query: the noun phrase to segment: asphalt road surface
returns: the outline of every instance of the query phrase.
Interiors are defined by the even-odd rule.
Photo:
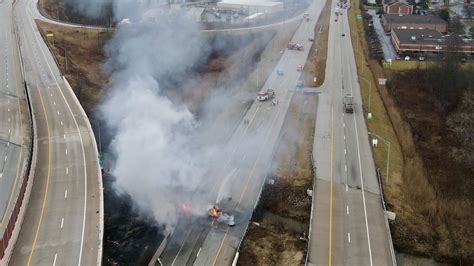
[[[87,120],[75,96],[63,80],[53,58],[41,37],[31,16],[32,12],[27,5],[27,0],[17,0],[13,13],[15,23],[19,33],[21,50],[25,68],[25,73],[37,126],[38,146],[38,158],[30,200],[10,264],[15,265],[100,265],[101,254],[103,215],[101,204],[102,193],[95,141]]]
[[[347,10],[343,9],[337,21],[334,13],[336,2],[334,0],[331,11],[326,78],[319,96],[315,137],[313,155],[316,165],[316,187],[314,192],[312,228],[308,264],[313,265],[388,265],[392,264],[389,242],[385,226],[383,210],[381,204],[380,193],[366,127],[363,115],[361,97],[347,17]],[[355,103],[355,112],[351,114],[343,112],[343,97],[347,94],[353,94]]]
[[[12,213],[19,193],[19,189],[25,176],[24,173],[27,160],[30,155],[31,137],[31,132],[29,116],[24,90],[22,82],[22,77],[18,52],[12,29],[11,1],[2,1],[0,4],[0,117],[0,234],[3,235]]]
[[[310,15],[310,21],[302,21],[291,42],[304,44],[305,50],[301,51],[286,50],[282,56],[277,66],[264,85],[263,89],[274,89],[276,93],[276,98],[265,102],[254,102],[234,134],[229,145],[231,149],[225,163],[215,173],[225,173],[222,183],[217,185],[210,193],[210,202],[215,201],[218,194],[225,194],[224,200],[219,204],[224,210],[234,215],[236,227],[229,227],[224,223],[216,221],[210,218],[197,218],[190,222],[181,222],[177,227],[160,259],[162,265],[230,265],[240,244],[260,194],[279,134],[297,83],[302,73],[297,71],[297,65],[305,63],[311,44],[307,39],[314,36],[314,28],[325,2],[318,0],[313,2],[308,11]],[[230,187],[225,193],[217,193],[225,186]],[[283,70],[284,75],[280,76],[276,74],[277,69]]]

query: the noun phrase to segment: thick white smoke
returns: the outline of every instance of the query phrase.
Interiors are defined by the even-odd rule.
[[[207,147],[204,151],[193,139],[197,125],[193,116],[186,106],[175,103],[165,96],[160,86],[160,81],[187,79],[186,73],[208,49],[200,34],[198,25],[179,12],[164,9],[154,5],[148,5],[147,8],[130,8],[130,14],[125,16],[125,9],[120,7],[120,19],[127,18],[127,23],[120,23],[114,37],[106,47],[108,59],[105,65],[111,76],[110,92],[101,108],[101,112],[114,136],[111,147],[116,160],[113,173],[116,177],[116,187],[121,191],[129,194],[142,210],[152,214],[158,222],[170,228],[176,223],[180,210],[180,205],[191,201],[202,182],[207,169],[207,160],[212,154],[212,147]],[[121,0],[113,4],[119,5]]]

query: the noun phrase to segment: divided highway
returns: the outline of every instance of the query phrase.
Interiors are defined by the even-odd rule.
[[[274,149],[297,83],[301,75],[297,70],[297,65],[305,63],[312,43],[307,38],[314,38],[314,28],[326,1],[315,0],[308,9],[310,21],[303,21],[294,34],[292,42],[304,44],[305,51],[286,50],[275,68],[264,85],[263,89],[275,89],[276,95],[273,105],[271,100],[264,102],[255,101],[244,117],[230,141],[230,150],[224,164],[218,167],[212,174],[224,176],[222,186],[232,187],[224,193],[226,198],[220,206],[235,216],[235,227],[229,227],[223,223],[211,222],[209,218],[198,219],[190,223],[179,224],[171,236],[165,249],[159,260],[164,265],[230,265],[239,247],[259,197],[273,154]],[[220,183],[210,192],[209,203],[215,202],[220,188]],[[278,76],[276,69],[283,70],[284,76]]]
[[[101,261],[103,225],[102,190],[101,174],[99,169],[95,139],[88,120],[72,90],[62,77],[51,54],[43,41],[27,6],[30,1],[24,0],[17,0],[13,9],[14,22],[19,36],[26,81],[31,99],[33,111],[37,127],[36,135],[38,140],[36,170],[30,198],[24,221],[10,261],[10,265],[99,265]]]
[[[348,21],[347,9],[339,9],[344,13],[336,17],[335,10],[337,1],[333,1],[331,11],[326,72],[326,78],[319,97],[313,155],[316,166],[316,181],[313,202],[313,216],[308,265],[392,265],[392,260],[388,236],[385,225],[384,216],[376,173],[368,138],[368,134],[363,114],[362,103]],[[344,113],[342,100],[345,94],[354,95],[355,109],[354,114]]]

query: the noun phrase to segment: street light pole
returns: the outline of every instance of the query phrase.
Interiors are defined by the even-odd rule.
[[[373,135],[382,140],[387,147],[388,147],[387,154],[386,172],[386,182],[388,183],[389,176],[390,158],[391,145],[390,141],[389,141],[374,133],[370,132],[369,131],[369,136]]]

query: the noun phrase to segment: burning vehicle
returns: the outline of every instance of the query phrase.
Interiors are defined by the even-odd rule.
[[[227,224],[230,228],[231,227],[235,226],[234,217],[233,215],[223,212],[222,209],[221,209],[216,206],[212,206],[208,211],[208,216],[217,221],[223,223]]]

